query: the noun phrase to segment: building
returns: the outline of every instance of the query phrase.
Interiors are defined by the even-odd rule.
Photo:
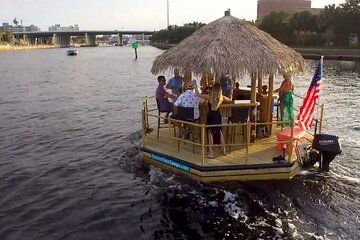
[[[63,31],[67,32],[72,31],[79,31],[79,27],[76,23],[73,27],[72,25],[67,27],[63,27],[59,24],[55,24],[55,25],[49,27],[49,31]]]
[[[304,11],[311,11],[311,0],[258,0],[257,11],[257,19],[261,19],[273,12],[278,12],[282,11],[292,13]]]
[[[1,27],[0,25],[0,31],[5,32],[35,32],[40,31],[40,28],[34,25],[26,26],[19,25],[15,26],[11,25],[8,23],[3,23]]]

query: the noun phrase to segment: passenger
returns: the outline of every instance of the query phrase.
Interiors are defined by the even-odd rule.
[[[263,85],[262,88],[262,93],[263,95],[267,95],[268,94],[267,87],[268,89],[267,85]]]
[[[273,92],[279,92],[280,111],[281,121],[283,121],[283,126],[288,126],[290,122],[294,121],[293,102],[293,97],[294,85],[291,79],[291,75],[287,74],[283,74],[284,79],[280,87]]]
[[[200,97],[195,94],[194,90],[196,87],[196,82],[197,81],[193,80],[188,84],[187,90],[179,96],[176,100],[174,104],[174,114],[176,115],[177,113],[177,107],[189,107],[194,108],[194,114],[193,119],[195,120],[199,119],[200,116],[199,111],[199,106],[201,99]],[[174,116],[175,119],[177,117],[175,116]]]
[[[229,98],[231,98],[231,97],[233,86],[232,80],[230,79],[228,73],[226,76],[222,75],[220,79],[220,83],[223,95]]]
[[[172,92],[172,94],[179,96],[181,94],[183,85],[183,79],[180,75],[179,73],[179,69],[174,69],[174,77],[170,78],[166,86],[169,90],[170,88]]]
[[[158,78],[157,79],[159,84],[157,88],[156,89],[156,98],[158,106],[158,110],[161,112],[166,113],[165,118],[167,119],[169,115],[172,112],[173,108],[173,104],[167,99],[170,98],[175,98],[176,96],[172,94],[166,92],[166,86],[165,88],[166,80],[164,76],[158,76]]]
[[[235,100],[240,100],[241,98],[241,91],[239,87],[239,82],[236,82],[235,84],[235,88],[233,90],[232,99]]]
[[[279,94],[279,99],[281,103],[283,97],[285,93],[289,91],[293,92],[294,90],[294,84],[291,79],[291,75],[289,74],[283,74],[284,79],[280,87],[273,92],[278,92]]]
[[[207,118],[207,125],[215,125],[222,124],[222,119],[221,115],[219,111],[219,107],[222,102],[231,102],[231,99],[225,96],[223,96],[221,87],[219,83],[215,83],[213,86],[210,94],[200,94],[196,87],[196,93],[198,96],[208,100],[209,106],[209,110]],[[222,145],[222,153],[226,156],[226,151],[224,138],[222,130],[222,127],[212,127],[208,129],[208,141],[209,145],[220,144]],[[214,158],[213,147],[209,147],[207,155],[208,158]]]

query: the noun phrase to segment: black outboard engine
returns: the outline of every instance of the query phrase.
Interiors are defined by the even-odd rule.
[[[313,159],[313,161],[319,161],[319,166],[320,170],[328,172],[330,163],[339,153],[340,155],[342,151],[341,149],[341,145],[338,136],[328,134],[324,134],[322,133],[320,134],[316,134],[314,137],[312,144],[312,149],[317,150],[318,154],[314,153],[312,157],[311,156],[309,157]]]

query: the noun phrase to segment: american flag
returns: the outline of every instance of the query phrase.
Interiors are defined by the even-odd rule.
[[[316,102],[319,97],[321,84],[322,74],[322,69],[323,61],[322,58],[320,62],[318,65],[315,73],[313,77],[305,98],[303,101],[298,113],[296,117],[296,119],[300,128],[304,130],[308,130],[312,127],[315,111]]]

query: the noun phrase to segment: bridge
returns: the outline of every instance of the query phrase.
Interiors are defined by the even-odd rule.
[[[85,36],[85,41],[87,46],[95,46],[96,42],[96,35],[118,35],[118,45],[122,46],[122,35],[142,35],[143,37],[146,35],[153,35],[153,31],[120,31],[116,30],[112,31],[104,30],[106,31],[83,31],[51,31],[29,32],[14,32],[13,35],[16,40],[20,41],[22,38],[24,42],[31,45],[40,44],[53,44],[58,45],[61,47],[66,47],[70,45],[71,37],[74,36]]]

